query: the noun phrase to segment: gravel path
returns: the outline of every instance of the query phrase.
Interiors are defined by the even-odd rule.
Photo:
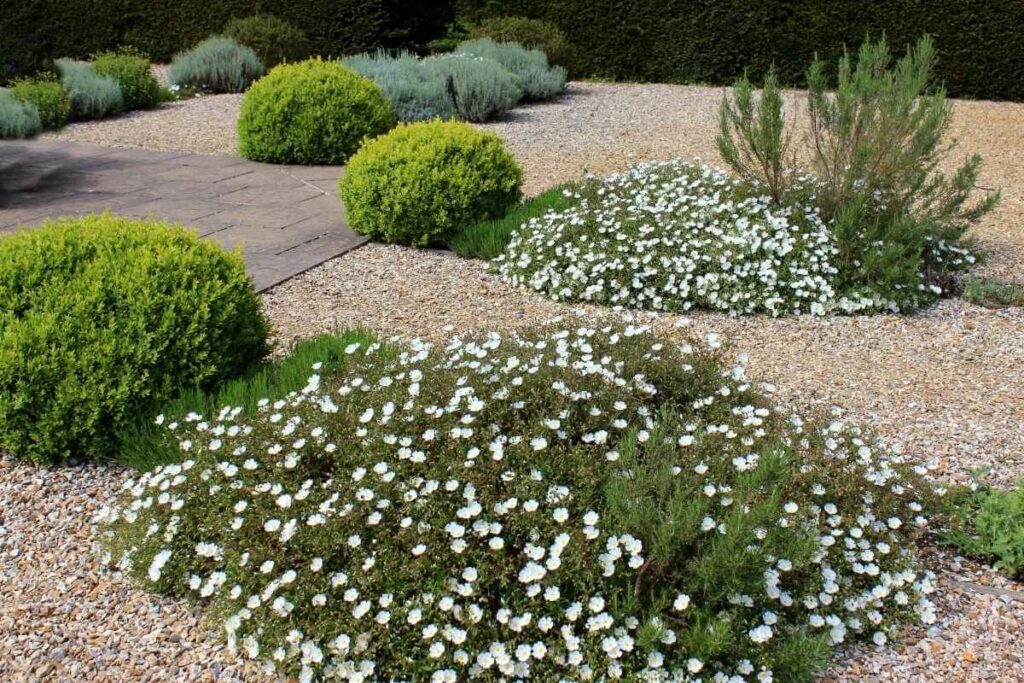
[[[783,398],[801,406],[842,406],[849,416],[867,423],[892,445],[923,459],[934,459],[945,477],[965,482],[974,468],[991,467],[985,478],[1003,486],[1024,475],[1024,309],[989,310],[949,300],[919,315],[770,320],[702,313],[690,316],[689,332],[717,332],[750,357],[751,374],[774,383]],[[125,473],[95,466],[48,471],[6,460],[0,463],[0,630],[0,680],[205,681],[261,680],[254,670],[238,667],[184,606],[138,591],[101,568],[88,512],[104,505]],[[263,300],[283,342],[348,325],[364,325],[382,333],[438,339],[453,331],[486,327],[507,328],[553,317],[570,309],[532,294],[511,290],[479,264],[444,253],[371,245],[319,267],[266,293]],[[484,126],[504,136],[525,167],[529,193],[588,171],[598,173],[619,169],[633,161],[679,155],[713,159],[714,114],[722,89],[663,85],[573,84],[569,95],[554,102],[515,110],[504,121]],[[831,682],[932,681],[946,683],[1024,680],[1020,633],[1024,632],[1024,587],[967,562],[944,556],[929,560],[944,584],[939,624],[926,633],[912,631],[901,646],[847,652],[825,678]],[[1004,187],[1004,202],[974,233],[992,256],[982,272],[1021,278],[1024,260],[1024,103],[956,102],[955,132],[964,153],[977,151],[986,158],[982,185]],[[58,135],[85,142],[232,154],[238,96],[200,98],[111,121],[70,126]],[[650,316],[672,334],[679,334],[678,317]]]
[[[202,96],[177,102],[163,104],[151,110],[129,112],[112,118],[70,124],[60,131],[42,134],[41,138],[162,151],[186,151],[198,154],[237,155],[237,135],[235,126],[243,96],[236,94]]]

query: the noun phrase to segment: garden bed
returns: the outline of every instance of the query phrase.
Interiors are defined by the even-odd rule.
[[[1024,412],[1024,309],[989,310],[951,299],[915,316],[768,319],[707,313],[690,314],[689,333],[718,333],[750,358],[751,375],[774,384],[784,402],[813,407],[843,406],[847,417],[867,424],[908,454],[935,461],[941,476],[963,482],[979,467],[992,468],[983,476],[995,484],[1009,484],[1024,474],[1024,436],[1019,428]],[[15,680],[261,680],[254,667],[238,664],[182,604],[143,592],[101,566],[92,515],[111,500],[126,472],[120,468],[89,465],[48,472],[7,459],[0,466],[0,548],[4,580],[0,585],[0,677]],[[270,291],[262,298],[280,339],[285,342],[345,326],[364,325],[384,334],[440,340],[456,331],[527,326],[579,307],[555,304],[537,295],[512,290],[482,264],[445,253],[372,245],[321,266]],[[713,139],[721,89],[656,85],[614,85],[574,83],[566,96],[553,102],[514,110],[504,120],[483,126],[504,136],[523,165],[529,194],[585,172],[621,170],[629,162],[674,156],[715,158]],[[928,632],[915,631],[906,644],[853,651],[832,667],[826,681],[976,680],[1015,681],[1024,677],[1017,637],[1024,624],[1024,603],[1011,597],[1021,586],[948,556],[932,560],[940,577],[939,622]],[[957,102],[954,129],[964,146],[985,156],[984,185],[1004,188],[1004,202],[973,232],[992,257],[980,272],[1011,277],[1024,271],[1024,172],[1020,165],[1024,104]],[[98,123],[73,124],[57,135],[95,143],[233,154],[238,95],[202,97]],[[644,314],[670,334],[679,334],[680,316]],[[998,588],[987,592],[957,586],[953,580]]]

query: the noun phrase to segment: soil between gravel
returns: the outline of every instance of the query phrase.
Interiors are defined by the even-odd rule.
[[[717,332],[750,358],[751,375],[774,384],[783,400],[808,407],[842,406],[846,416],[866,423],[894,446],[934,463],[951,480],[967,481],[971,470],[988,466],[987,480],[1005,486],[1024,475],[1024,309],[989,310],[950,300],[919,315],[773,319],[696,313],[680,332],[675,316],[644,316],[670,334]],[[92,464],[47,471],[7,458],[0,463],[0,681],[267,681],[253,665],[237,663],[184,605],[143,592],[103,568],[90,515],[110,501],[126,471]],[[453,332],[488,327],[506,329],[550,318],[573,309],[506,286],[481,264],[441,253],[371,245],[325,264],[263,295],[283,348],[294,339],[351,325],[367,326],[383,334],[438,340]],[[681,156],[717,161],[713,145],[715,111],[724,89],[683,86],[573,83],[567,96],[553,102],[514,110],[503,121],[483,126],[503,136],[524,166],[529,194],[586,172],[606,173],[640,160]],[[1000,681],[1024,681],[1024,656],[1018,640],[1024,629],[1024,586],[954,557],[933,558],[932,566],[942,577],[940,623],[927,632],[912,631],[901,645],[847,651],[824,678],[829,681]],[[991,258],[978,272],[1021,279],[1024,268],[1024,104],[957,101],[953,134],[961,140],[960,154],[978,151],[985,159],[981,185],[1003,188],[1003,203],[973,233]],[[54,137],[105,144],[233,155],[239,95],[198,98],[111,120],[70,126]]]

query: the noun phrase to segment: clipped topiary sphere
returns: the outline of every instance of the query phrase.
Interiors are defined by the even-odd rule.
[[[391,105],[380,86],[336,62],[328,62],[317,58],[293,64],[280,65],[254,84],[245,94],[238,123],[239,149],[242,156],[256,161],[297,164],[342,164],[357,150],[364,139],[388,131],[395,123]]]
[[[380,241],[419,246],[438,243],[458,228],[482,220],[500,217],[519,200],[522,173],[513,155],[505,149],[499,137],[460,122],[435,121],[401,125],[391,133],[367,142],[352,159],[339,182],[340,194],[345,203],[349,223],[354,230]]]
[[[0,239],[0,351],[0,449],[41,462],[56,462],[71,456],[111,457],[117,430],[151,414],[182,388],[210,386],[241,372],[266,355],[268,326],[239,255],[226,252],[214,243],[199,240],[194,232],[153,221],[134,221],[105,214],[62,220]]]

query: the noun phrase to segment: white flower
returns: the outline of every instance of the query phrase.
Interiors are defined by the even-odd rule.
[[[149,578],[152,582],[158,582],[161,576],[161,571],[172,555],[172,551],[168,549],[163,549],[154,556],[149,567],[147,574]]]

